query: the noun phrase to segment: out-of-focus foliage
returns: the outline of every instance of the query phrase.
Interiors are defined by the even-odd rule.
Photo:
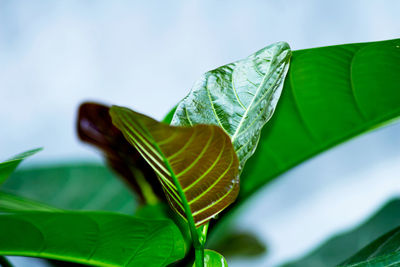
[[[21,153],[5,161],[0,163],[0,185],[5,181],[18,166],[24,159],[30,156],[31,156],[41,150],[41,148],[40,148]]]
[[[0,187],[1,190],[42,202],[55,207],[63,209],[86,210],[100,210],[113,211],[128,214],[132,214],[137,204],[134,196],[126,186],[114,175],[108,169],[103,166],[95,164],[71,164],[56,166],[53,165],[49,166],[27,168],[16,172]]]
[[[300,259],[283,265],[282,267],[299,267],[306,266],[310,267],[329,266],[335,266],[351,256],[371,242],[383,234],[400,225],[400,199],[396,199],[389,202],[374,215],[364,223],[356,228],[333,237],[323,243],[322,245]]]

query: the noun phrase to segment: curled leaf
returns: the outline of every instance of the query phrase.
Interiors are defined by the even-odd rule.
[[[109,113],[109,107],[98,103],[86,102],[80,105],[77,122],[77,127],[78,135],[81,140],[94,146],[101,150],[108,163],[120,176],[124,178],[131,187],[139,196],[143,203],[145,200],[145,190],[151,190],[143,184],[144,182],[149,183],[152,191],[162,198],[164,198],[163,192],[160,188],[155,173],[145,160],[141,157],[138,151],[128,143],[119,129],[113,125]]]
[[[110,110],[113,123],[121,130],[127,140],[136,148],[157,174],[169,202],[175,211],[189,220],[193,219],[196,227],[205,224],[235,200],[239,190],[238,167],[238,160],[229,137],[221,128],[213,125],[197,125],[193,127],[176,127],[158,122],[151,118],[123,107],[113,106]]]

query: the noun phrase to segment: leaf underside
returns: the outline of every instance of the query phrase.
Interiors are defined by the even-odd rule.
[[[0,255],[10,255],[25,256],[55,259],[98,266],[165,266],[184,257],[185,247],[182,237],[178,229],[171,221],[163,220],[145,220],[113,213],[87,212],[60,212],[56,213],[44,212],[24,212],[11,214],[0,214]]]
[[[197,227],[207,222],[235,200],[239,190],[238,169],[238,160],[229,137],[219,127],[212,125],[197,125],[193,127],[175,127],[160,123],[148,117],[125,108],[113,106],[110,111],[113,122],[124,134],[125,138],[137,149],[155,171],[171,205],[182,217],[186,218],[183,201],[187,202]],[[185,199],[181,199],[178,190],[183,191]],[[175,183],[173,176],[177,178],[178,184]]]
[[[220,126],[230,136],[236,152],[240,161],[240,169],[242,169],[246,161],[255,151],[260,135],[261,129],[271,117],[281,94],[284,79],[288,69],[291,52],[287,43],[281,42],[266,47],[244,59],[218,68],[206,73],[195,84],[191,91],[178,105],[172,120],[171,125],[188,126],[199,124],[214,124]]]

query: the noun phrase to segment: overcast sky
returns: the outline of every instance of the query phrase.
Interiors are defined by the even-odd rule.
[[[205,72],[221,65],[240,59],[269,44],[278,41],[287,41],[294,50],[319,46],[390,39],[398,37],[400,30],[400,1],[320,1],[316,0],[298,1],[153,1],[8,1],[0,0],[0,123],[4,126],[0,134],[0,160],[31,147],[45,146],[44,150],[31,161],[93,156],[92,152],[76,141],[74,123],[77,106],[84,100],[94,100],[128,106],[159,119],[175,104],[188,93],[193,83]]]
[[[304,0],[254,1],[213,0],[191,1],[71,1],[10,1],[0,0],[0,142],[0,160],[27,149],[41,147],[46,149],[29,160],[27,164],[75,159],[99,159],[93,151],[77,141],[75,133],[75,119],[77,107],[82,101],[91,100],[127,106],[161,120],[169,109],[188,93],[192,85],[204,72],[244,57],[273,42],[284,41],[289,43],[293,50],[345,43],[373,41],[398,38],[400,31],[400,1],[337,0],[333,1]],[[269,267],[285,260],[302,254],[336,231],[349,228],[368,215],[388,198],[399,193],[398,177],[400,162],[399,141],[400,127],[396,125],[353,141],[284,175],[279,181],[264,189],[261,204],[248,211],[237,223],[260,232],[263,240],[269,244],[270,254],[253,265],[258,267],[261,261]],[[349,197],[349,185],[357,193]],[[238,261],[231,266],[240,266],[243,262]]]

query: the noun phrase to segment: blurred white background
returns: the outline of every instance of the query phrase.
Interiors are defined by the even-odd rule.
[[[63,0],[11,1],[0,0],[0,161],[27,149],[44,146],[45,150],[28,160],[27,164],[72,160],[100,160],[97,155],[77,141],[75,133],[75,119],[77,107],[82,101],[91,100],[127,106],[160,119],[182,98],[186,95],[194,82],[203,73],[216,67],[244,57],[269,44],[278,41],[287,41],[293,50],[344,43],[372,41],[398,38],[400,31],[400,0],[348,1],[289,0],[203,1],[82,1]],[[242,228],[255,230],[268,245],[269,253],[260,259],[246,262],[239,260],[231,262],[231,266],[274,266],[288,259],[301,255],[335,232],[354,226],[390,197],[399,194],[400,152],[400,127],[398,124],[356,139],[296,168],[259,192],[253,202],[247,205],[237,223]]]

